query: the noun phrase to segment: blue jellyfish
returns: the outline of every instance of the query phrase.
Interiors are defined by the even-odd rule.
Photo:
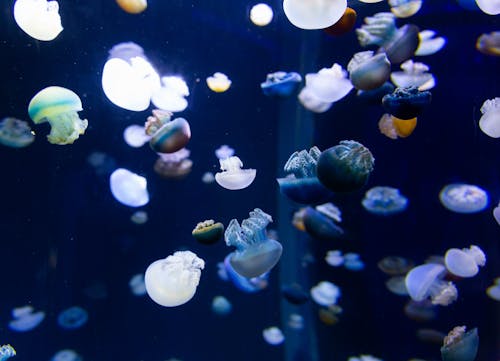
[[[267,74],[266,81],[261,84],[261,88],[265,96],[274,96],[287,97],[296,89],[298,85],[302,80],[301,75],[295,72],[288,72],[278,71],[278,72]]]
[[[57,319],[59,326],[65,329],[76,329],[81,327],[87,322],[88,318],[88,314],[86,310],[78,306],[74,306],[60,312]]]
[[[379,215],[385,216],[395,214],[402,212],[406,209],[408,202],[407,198],[400,194],[399,190],[395,188],[382,186],[378,186],[372,188],[366,192],[365,197],[362,201],[362,205],[368,212]]]
[[[450,331],[448,335],[444,338],[443,345],[440,350],[443,361],[475,361],[478,350],[479,342],[478,330],[475,328],[467,332],[465,326],[457,326]]]
[[[330,240],[337,239],[344,234],[343,229],[336,224],[332,218],[325,214],[311,207],[306,207],[303,214],[303,221],[304,227],[308,234],[317,239],[324,240]]]
[[[219,269],[219,272],[225,272],[228,280],[238,289],[246,293],[255,293],[260,291],[264,289],[268,286],[268,281],[269,273],[267,272],[257,277],[249,278],[244,277],[235,271],[230,262],[230,256],[233,254],[230,254],[225,257],[222,268]]]
[[[414,118],[418,116],[422,112],[424,108],[430,104],[432,97],[430,91],[420,91],[416,86],[409,86],[411,87],[400,88],[396,88],[393,93],[385,95],[382,99],[382,103],[387,112],[400,119],[406,120]]]
[[[10,358],[11,357],[16,355],[16,352],[14,348],[9,344],[5,345],[2,345],[0,348],[0,361],[4,361]]]

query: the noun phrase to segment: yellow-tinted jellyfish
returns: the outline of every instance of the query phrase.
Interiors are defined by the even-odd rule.
[[[70,90],[59,86],[50,86],[37,93],[31,100],[28,107],[28,113],[35,124],[47,122],[51,125],[51,130],[47,138],[50,143],[62,145],[67,144],[72,144],[78,137],[84,133],[88,125],[87,119],[80,119],[77,112],[83,110],[81,101],[77,94]]]
[[[227,91],[231,85],[231,80],[224,73],[216,72],[211,76],[207,77],[206,80],[207,85],[210,89],[211,90],[217,93],[219,93]]]
[[[486,55],[495,56],[500,56],[500,31],[494,31],[490,33],[485,33],[478,37],[476,44],[476,49],[480,52]]]
[[[269,24],[272,20],[273,18],[273,12],[272,8],[268,5],[264,3],[260,3],[253,6],[250,11],[250,19],[252,23],[258,26],[265,26]]]
[[[145,0],[116,0],[117,3],[121,9],[130,14],[138,14],[144,11],[147,7],[147,1]]]
[[[417,117],[407,120],[400,119],[388,114],[384,114],[379,121],[378,126],[381,133],[392,139],[396,139],[399,137],[403,138],[407,137],[412,134],[417,124]]]
[[[35,0],[16,0],[13,11],[15,20],[17,24],[22,30],[35,39],[43,41],[49,41],[55,39],[62,30],[61,19],[58,12],[59,6],[57,1]]]
[[[28,124],[24,121],[14,118],[8,117],[0,120],[0,144],[11,147],[16,148],[20,148],[25,147],[29,145],[33,142],[35,138],[34,134]]]
[[[224,234],[224,227],[222,223],[218,222],[217,223],[212,219],[208,220],[198,223],[192,232],[193,237],[199,242],[203,244],[207,244],[208,245],[216,243],[220,239],[221,239]]]

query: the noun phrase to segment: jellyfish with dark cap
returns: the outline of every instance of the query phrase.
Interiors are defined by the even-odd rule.
[[[355,10],[349,7],[347,7],[344,13],[340,19],[336,23],[322,30],[327,34],[333,36],[338,36],[343,35],[349,32],[353,29],[356,22],[357,15]]]
[[[477,327],[467,332],[466,331],[466,326],[458,326],[453,328],[443,340],[443,345],[440,350],[441,352],[442,361],[475,361],[478,350],[479,340]]]
[[[159,156],[154,165],[154,171],[158,174],[163,178],[170,179],[182,179],[191,172],[193,162],[190,158],[189,160],[190,152],[187,148],[183,148],[173,153],[158,153]]]
[[[171,120],[172,112],[156,109],[152,111],[152,116],[148,116],[145,126],[145,131],[147,135],[151,136],[149,143],[153,150],[159,153],[173,153],[185,147],[190,140],[191,134],[189,123],[183,118],[178,118]]]
[[[311,207],[306,207],[302,214],[302,218],[305,229],[308,234],[314,238],[322,240],[332,240],[340,238],[344,233],[343,229],[334,222],[333,218],[329,216],[318,210]]]
[[[266,236],[266,227],[272,220],[271,216],[257,208],[249,213],[250,217],[242,221],[241,227],[236,219],[231,220],[225,232],[225,240],[227,245],[236,247],[236,250],[230,254],[229,261],[236,272],[245,277],[250,278],[259,276],[267,272],[273,268],[280,259],[282,252],[282,245],[277,241]]]
[[[494,31],[490,33],[485,33],[479,36],[476,43],[476,49],[480,52],[486,55],[495,56],[500,56],[500,31]]]
[[[406,274],[405,282],[408,293],[413,300],[418,301],[422,301],[430,297],[432,304],[447,306],[456,300],[458,296],[458,292],[455,286],[452,282],[447,282],[442,279],[446,273],[446,269],[442,264],[423,264],[412,269]]]
[[[380,87],[389,79],[391,71],[391,65],[385,53],[374,54],[373,51],[362,51],[354,54],[347,67],[349,73],[349,77],[354,87],[359,90],[373,90]]]
[[[382,103],[387,112],[399,119],[406,120],[412,119],[416,117],[430,104],[432,97],[430,91],[420,91],[416,86],[409,86],[411,87],[398,88],[391,94],[385,95],[382,99]]]
[[[302,77],[297,72],[290,72],[279,71],[267,74],[265,82],[261,83],[261,88],[265,96],[273,96],[286,97],[290,95],[297,88],[298,84],[302,81]]]
[[[211,220],[206,220],[197,224],[195,228],[192,232],[193,237],[200,243],[208,245],[216,243],[220,239],[221,239],[224,233],[224,228],[223,224],[219,222],[215,222],[214,220],[210,219]]]

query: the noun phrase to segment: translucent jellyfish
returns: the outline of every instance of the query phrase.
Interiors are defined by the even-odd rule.
[[[212,76],[207,77],[206,80],[207,85],[210,89],[211,90],[217,93],[219,93],[227,91],[231,85],[231,80],[223,73],[219,72],[215,72]]]
[[[109,52],[109,57],[103,68],[102,77],[102,87],[106,96],[112,103],[121,108],[133,111],[141,111],[146,110],[149,106],[153,92],[157,90],[161,87],[160,77],[145,55],[142,47],[132,42],[116,44]]]
[[[443,206],[452,212],[463,213],[476,213],[485,209],[488,204],[488,194],[484,190],[477,186],[468,184],[458,183],[452,183],[454,184],[449,184],[442,188],[439,194],[439,198]]]
[[[279,345],[283,343],[285,339],[285,337],[281,330],[277,327],[276,328],[275,326],[264,329],[262,333],[264,339],[268,344],[273,345]]]
[[[500,31],[494,31],[490,33],[486,33],[479,36],[476,43],[476,49],[482,53],[486,55],[496,56],[500,56]]]
[[[265,96],[273,96],[286,97],[290,95],[297,88],[298,84],[302,81],[302,77],[298,73],[294,72],[288,72],[280,71],[276,72],[267,74],[265,82],[261,83],[261,88]]]
[[[320,308],[318,312],[318,316],[321,322],[326,325],[329,326],[335,325],[339,322],[339,318],[338,315],[342,313],[343,309],[339,306],[334,304],[329,306],[325,308]]]
[[[288,318],[287,325],[290,329],[296,330],[300,330],[304,328],[304,319],[302,315],[295,313],[291,313]]]
[[[353,29],[356,22],[357,16],[356,11],[348,6],[340,19],[336,23],[322,30],[327,34],[333,36],[338,36],[343,35],[349,32]]]
[[[319,99],[311,88],[306,86],[299,92],[298,98],[301,104],[307,109],[313,112],[317,113],[321,113],[325,112],[330,109],[334,102],[326,102]]]
[[[148,116],[144,126],[146,135],[150,136],[150,140],[149,142],[151,149],[159,153],[173,153],[178,151],[185,147],[191,138],[191,133],[190,126],[186,119],[182,118],[177,118],[170,120],[173,114],[169,111],[154,109],[151,116]]]
[[[245,188],[249,186],[254,180],[256,176],[256,169],[242,169],[243,165],[240,159],[236,156],[232,156],[224,159],[219,159],[220,167],[222,171],[215,174],[215,179],[218,184],[222,187],[226,189],[233,190],[240,190]]]
[[[230,261],[232,254],[232,252],[225,257],[223,264],[223,268],[219,269],[219,273],[224,272],[230,282],[238,289],[246,293],[255,293],[267,288],[268,284],[269,272],[267,272],[257,277],[248,278],[241,275],[234,269]]]
[[[447,306],[456,300],[458,295],[458,291],[453,283],[444,281],[442,279],[446,273],[446,268],[440,264],[424,264],[414,268],[407,273],[405,280],[405,282],[408,293],[413,300],[418,301],[422,301],[430,297],[432,304]]]
[[[299,305],[303,304],[309,300],[309,293],[304,290],[302,286],[296,283],[281,286],[281,291],[284,298],[289,302],[295,305]]]
[[[486,263],[486,256],[479,246],[471,245],[469,249],[462,249],[452,248],[448,250],[445,255],[445,264],[448,271],[457,276],[466,278],[475,276],[479,271],[479,266],[483,267]]]
[[[133,213],[130,218],[133,223],[138,225],[145,224],[148,220],[148,213],[145,211],[140,210]]]
[[[344,258],[341,251],[339,250],[329,250],[331,251],[327,251],[325,258],[326,263],[331,266],[336,267],[342,266],[344,262]]]
[[[123,137],[126,143],[130,146],[136,148],[142,147],[145,143],[149,141],[151,137],[150,135],[146,134],[144,126],[136,125],[131,125],[126,127],[123,133]]]
[[[119,202],[127,206],[134,207],[140,207],[146,205],[149,201],[149,194],[147,190],[147,182],[146,178],[133,173],[126,169],[122,168],[117,168],[110,176],[110,188],[114,198]]]
[[[228,158],[233,156],[235,152],[235,150],[227,145],[222,145],[214,151],[217,158],[219,160]]]
[[[145,283],[147,292],[151,299],[158,304],[165,307],[173,307],[181,305],[189,301],[195,294],[201,275],[201,270],[205,267],[205,262],[194,253],[190,251],[178,251],[164,259],[158,260],[149,265],[145,273]]]
[[[206,220],[197,224],[195,228],[192,232],[193,237],[200,243],[209,245],[215,243],[224,236],[224,227],[222,223],[216,222],[212,219],[209,220]]]
[[[352,140],[342,140],[340,144],[325,150],[321,154],[317,163],[317,174],[318,178],[323,185],[334,192],[350,192],[358,189],[365,185],[372,170],[374,165],[374,158],[370,151],[360,143]]]
[[[443,48],[446,43],[446,39],[443,37],[435,37],[436,32],[432,30],[423,30],[419,32],[419,38],[420,40],[419,45],[415,53],[416,56],[425,56],[434,54]]]
[[[245,277],[250,278],[259,276],[271,270],[280,259],[282,252],[282,247],[280,243],[273,239],[267,237],[266,232],[266,227],[272,220],[271,216],[257,208],[249,213],[250,217],[242,221],[241,227],[236,219],[231,220],[225,232],[225,240],[227,245],[236,247],[236,250],[230,254],[229,261],[236,272]]]
[[[347,7],[347,0],[322,0],[314,2],[306,2],[299,0],[283,0],[283,8],[286,16],[293,25],[299,28],[308,30],[317,29],[324,29],[336,23],[343,15]]]
[[[180,76],[165,76],[161,78],[162,86],[161,88],[155,90],[152,94],[151,101],[157,108],[168,111],[175,112],[180,112],[186,109],[188,105],[188,101],[184,98],[190,94],[186,83]]]
[[[88,312],[84,309],[78,306],[73,306],[60,312],[58,316],[57,321],[60,327],[64,329],[77,329],[83,326],[88,320]]]
[[[475,361],[478,350],[479,342],[478,330],[475,328],[467,332],[465,326],[458,326],[453,328],[443,340],[443,345],[440,350],[441,352],[442,361]]]
[[[425,322],[430,321],[436,319],[437,315],[436,307],[431,301],[426,299],[422,301],[415,301],[411,299],[407,303],[404,308],[404,312],[407,317],[413,320],[420,322]]]
[[[444,337],[447,335],[442,332],[433,329],[427,328],[421,328],[417,330],[416,335],[419,340],[427,343],[440,345],[443,343]],[[411,359],[414,361],[418,361],[418,359]]]
[[[232,305],[230,302],[226,297],[222,296],[215,296],[212,301],[212,311],[216,314],[222,316],[224,316],[230,314],[232,310]]]
[[[156,161],[154,165],[154,171],[158,174],[163,178],[170,179],[181,179],[191,172],[192,167],[193,163],[190,158],[189,160],[190,152],[187,148],[183,148],[173,153],[158,153],[159,157]]]
[[[338,286],[337,286],[331,282],[327,281],[321,281],[315,286],[311,288],[310,293],[313,300],[318,304],[322,306],[328,306],[336,304],[338,299],[341,295],[341,292]]]
[[[357,357],[353,356],[349,357],[347,361],[382,361],[382,360],[371,355],[368,355],[364,354]]]
[[[349,62],[347,68],[349,72],[349,77],[354,87],[360,90],[372,90],[381,87],[389,78],[391,69],[391,65],[385,53],[381,53],[374,55],[373,51],[362,51],[354,54],[352,58]]]
[[[8,344],[0,346],[0,361],[5,361],[11,357],[15,356],[16,355],[16,351],[15,350],[10,344]]]
[[[479,8],[485,13],[489,15],[496,15],[500,14],[500,0],[476,0],[476,2]]]
[[[394,276],[390,278],[385,282],[385,284],[387,289],[394,294],[402,296],[407,296],[408,294],[405,283],[405,277],[403,276]]]
[[[72,144],[78,137],[84,133],[88,125],[88,121],[80,119],[77,112],[83,110],[81,101],[77,94],[70,90],[62,87],[54,86],[50,86],[39,91],[31,100],[28,107],[28,113],[35,124],[49,122],[51,129],[50,134],[46,137],[50,143],[62,145],[67,144]]]
[[[380,118],[378,125],[380,132],[389,138],[394,139],[398,139],[398,137],[405,138],[412,134],[415,129],[417,125],[417,118],[407,119],[400,119],[390,114],[386,113]]]
[[[360,271],[364,269],[365,268],[365,264],[364,263],[361,259],[359,254],[351,252],[349,253],[344,254],[344,266],[347,270],[354,271]]]
[[[415,15],[420,9],[422,5],[423,1],[421,0],[387,0],[391,8],[391,12],[398,18],[406,18]]]
[[[316,73],[310,73],[305,75],[306,86],[313,96],[322,102],[333,103],[343,98],[354,88],[347,76],[347,72],[339,64],[335,63],[331,68],[323,68]]]
[[[252,23],[258,26],[265,26],[269,24],[272,20],[273,18],[273,12],[272,8],[268,5],[264,3],[260,3],[253,6],[250,11],[250,19]]]
[[[414,267],[413,261],[399,256],[387,256],[380,260],[377,265],[380,270],[386,274],[393,276],[402,275],[406,274],[410,269]]]
[[[496,278],[493,284],[487,288],[486,292],[489,297],[494,300],[499,301],[500,301],[500,277]]]
[[[21,148],[25,147],[29,145],[33,142],[35,138],[34,133],[31,129],[27,122],[11,117],[6,117],[0,121],[0,144],[10,147],[15,148]]]
[[[417,62],[413,62],[411,59],[404,62],[400,65],[402,71],[392,72],[391,75],[391,80],[397,87],[404,88],[412,86],[417,87],[421,91],[432,89],[435,85],[435,80],[434,76],[430,73],[428,73],[429,67],[423,63]]]
[[[73,350],[69,349],[64,349],[59,351],[49,360],[52,361],[81,361],[83,360],[81,356]]]
[[[382,186],[377,186],[367,191],[362,202],[363,207],[369,212],[375,214],[385,216],[391,215],[403,212],[407,208],[408,202],[407,198],[401,194],[399,190],[395,188]]]
[[[398,88],[391,94],[385,95],[382,99],[382,104],[386,111],[399,119],[406,120],[412,119],[416,117],[430,104],[432,97],[430,91],[420,91],[416,86],[409,86],[411,87]]]
[[[144,274],[141,273],[133,275],[129,281],[129,286],[132,293],[136,296],[142,296],[146,294],[146,288],[144,278]]]
[[[210,184],[214,182],[215,182],[215,177],[213,173],[211,172],[205,172],[202,176],[201,181],[206,184]]]
[[[482,131],[487,135],[493,138],[500,138],[500,97],[496,97],[496,98],[485,101],[482,106],[480,110],[481,110],[482,116],[479,121],[479,126]]]
[[[117,3],[121,9],[128,13],[133,14],[138,14],[143,12],[147,7],[147,0],[116,0]]]
[[[44,320],[45,316],[45,312],[41,311],[34,312],[33,306],[25,306],[12,309],[11,313],[14,320],[9,321],[9,329],[19,332],[24,332],[29,331],[36,327]]]
[[[500,225],[500,200],[498,204],[493,210],[493,215],[497,223]]]
[[[344,233],[343,229],[336,224],[336,219],[331,216],[311,207],[306,207],[303,212],[302,216],[302,220],[305,230],[308,234],[314,238],[322,240],[334,240],[340,238]]]
[[[59,15],[59,6],[57,1],[37,0],[16,0],[13,11],[15,20],[18,26],[26,33],[33,38],[42,41],[49,41],[55,39],[62,30],[61,19]]]

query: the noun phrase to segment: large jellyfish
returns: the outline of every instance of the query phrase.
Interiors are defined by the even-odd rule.
[[[432,304],[446,306],[450,304],[456,300],[458,296],[458,291],[453,283],[444,281],[442,279],[446,273],[446,269],[443,265],[430,263],[418,266],[410,270],[406,275],[405,282],[408,293],[413,300],[418,301],[422,301],[430,297],[432,302]]]
[[[442,361],[474,361],[478,351],[479,341],[478,330],[475,328],[467,332],[465,326],[457,326],[452,329],[443,341],[443,345],[440,350],[441,352]]]
[[[321,0],[313,2],[307,2],[299,0],[283,0],[283,8],[286,16],[292,24],[299,28],[308,30],[317,29],[324,29],[336,23],[343,15],[347,7],[347,0]]]
[[[290,72],[279,71],[267,74],[265,82],[261,83],[261,88],[265,96],[274,96],[287,97],[297,88],[298,84],[302,81],[302,77],[297,72]]]
[[[396,88],[393,93],[385,95],[382,99],[382,104],[388,113],[402,120],[408,120],[416,117],[430,104],[432,97],[430,91],[421,91],[415,86],[409,86],[411,87],[400,88]]]
[[[483,267],[486,263],[486,256],[479,246],[471,245],[469,249],[462,249],[452,248],[448,250],[445,255],[445,264],[448,271],[457,276],[466,278],[475,276],[479,271],[479,266]]]
[[[24,332],[29,331],[38,326],[45,318],[45,312],[41,311],[34,312],[33,306],[24,306],[22,307],[18,307],[13,309],[11,313],[13,318],[8,324],[10,329],[19,332]]]
[[[201,270],[205,267],[205,262],[194,253],[190,251],[178,251],[164,259],[158,260],[149,265],[145,273],[145,282],[146,290],[151,299],[158,304],[165,307],[173,307],[181,305],[189,301],[195,294],[201,275]]]
[[[5,361],[11,357],[15,356],[16,355],[16,351],[15,350],[10,344],[8,344],[0,346],[0,361]]]
[[[442,188],[439,194],[439,198],[443,206],[452,212],[463,213],[476,213],[485,209],[488,204],[488,194],[484,190],[477,186],[468,184],[458,183],[452,183],[454,184],[449,184]]]
[[[33,132],[27,122],[12,117],[8,117],[0,120],[0,144],[10,147],[16,148],[20,148],[25,147],[29,145],[34,141],[35,137]]]
[[[177,118],[170,120],[173,114],[169,111],[154,109],[151,116],[148,116],[147,120],[145,123],[145,133],[151,137],[149,142],[150,146],[155,152],[164,153],[173,153],[178,151],[185,147],[191,138],[191,133],[190,126],[186,119],[182,118]]]
[[[408,203],[408,199],[400,193],[398,189],[396,188],[382,186],[378,186],[370,189],[366,192],[365,197],[362,201],[363,207],[369,212],[375,214],[384,216],[396,214],[402,212],[406,209]]]
[[[144,11],[147,7],[147,0],[116,0],[117,3],[121,9],[130,14],[138,14]]]
[[[215,179],[218,184],[224,188],[231,190],[238,190],[243,189],[247,187],[254,181],[256,174],[256,169],[242,169],[243,165],[242,161],[236,156],[232,156],[224,159],[219,159],[220,167],[222,171],[215,174]]]
[[[50,143],[62,145],[67,144],[72,144],[78,137],[84,133],[88,125],[88,121],[80,119],[77,112],[83,110],[81,101],[77,94],[70,90],[59,86],[50,86],[39,91],[31,100],[28,107],[28,113],[35,124],[49,122],[51,129],[50,134],[46,137]]]
[[[432,89],[435,85],[435,80],[434,76],[430,73],[428,73],[429,67],[423,63],[417,62],[413,62],[411,59],[404,62],[400,66],[403,71],[391,72],[391,78],[392,82],[398,87],[403,88],[414,86],[418,88],[418,90],[422,91]]]
[[[391,65],[385,53],[381,53],[374,55],[373,51],[362,51],[354,54],[352,58],[349,62],[347,68],[349,72],[349,77],[354,87],[359,90],[373,90],[379,88],[388,80],[390,75]]]
[[[489,15],[496,15],[500,14],[500,0],[476,0],[476,2],[479,8],[485,13]]]
[[[482,114],[482,116],[479,121],[479,126],[482,131],[487,135],[494,138],[500,138],[500,97],[495,97],[497,98],[487,100],[484,102],[480,110]]]
[[[114,198],[119,202],[130,207],[138,207],[146,205],[149,201],[149,194],[147,190],[147,180],[143,177],[129,171],[129,170],[122,168],[117,168],[110,176],[110,188]]]
[[[19,27],[30,36],[37,40],[48,41],[55,39],[62,30],[61,19],[59,15],[59,6],[57,1],[37,0],[16,0],[14,7],[14,19]]]
[[[282,245],[277,241],[266,236],[266,227],[272,220],[271,216],[257,208],[249,213],[250,217],[242,221],[241,227],[236,219],[231,220],[225,232],[225,240],[227,245],[236,247],[236,250],[230,254],[229,261],[236,272],[245,277],[250,278],[259,276],[267,272],[273,268],[280,259],[282,252]]]
[[[500,56],[500,31],[494,31],[490,33],[485,33],[479,36],[477,40],[476,45],[477,50],[486,55],[496,56]]]

